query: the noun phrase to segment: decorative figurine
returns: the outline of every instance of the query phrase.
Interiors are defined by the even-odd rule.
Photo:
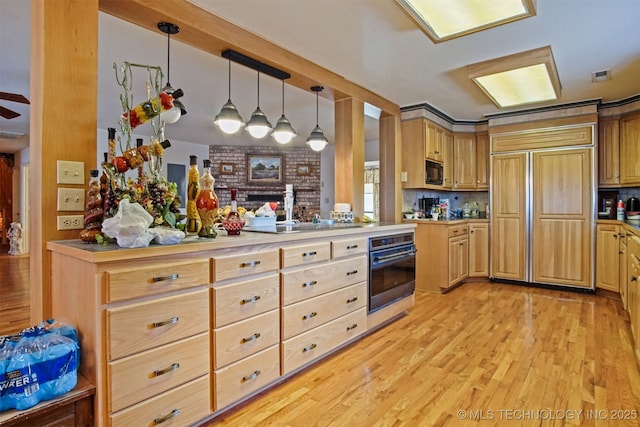
[[[12,222],[8,234],[10,245],[8,255],[22,255],[23,251],[22,246],[23,232],[21,224],[17,222]]]

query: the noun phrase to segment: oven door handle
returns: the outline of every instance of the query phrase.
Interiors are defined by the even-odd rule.
[[[384,262],[395,260],[397,260],[410,257],[415,256],[415,250],[407,250],[409,251],[405,251],[396,253],[389,255],[376,256],[375,254],[373,257],[373,263]]]

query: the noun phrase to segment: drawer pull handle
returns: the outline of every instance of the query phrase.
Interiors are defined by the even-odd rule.
[[[180,413],[179,409],[173,409],[170,413],[162,417],[156,418],[154,420],[154,425],[158,425],[167,421],[179,415],[180,415]]]
[[[171,324],[177,324],[179,320],[179,317],[172,317],[168,319],[160,322],[156,322],[152,323],[151,328],[151,329],[160,327]]]
[[[241,305],[252,303],[254,303],[261,299],[262,298],[258,295],[256,295],[252,297],[247,299],[242,299],[240,302]]]
[[[358,270],[352,270],[354,271],[347,272],[346,275],[348,276],[353,275],[358,273]]]
[[[308,352],[311,351],[317,347],[317,343],[316,345],[315,343],[308,346],[304,347],[302,351],[304,352]]]
[[[167,276],[156,276],[151,279],[155,284],[155,282],[168,281],[176,280],[179,278],[179,274],[175,273]]]
[[[242,338],[241,343],[253,342],[254,341],[258,339],[261,335],[260,333],[255,333],[249,337]]]
[[[346,303],[349,304],[357,301],[358,299],[358,297],[352,297],[354,298],[347,299]]]
[[[313,286],[317,284],[317,281],[313,280],[315,281],[306,282],[302,284],[302,288],[309,287]]]
[[[166,368],[161,370],[155,370],[152,375],[153,377],[157,377],[176,370],[180,367],[179,363],[173,363],[173,364]]]
[[[305,257],[317,255],[317,251],[312,251],[310,252],[306,252],[301,255],[304,257]]]
[[[357,328],[358,324],[356,323],[355,323],[351,325],[346,327],[346,330],[349,331],[354,329]]]
[[[250,267],[254,267],[260,264],[260,261],[258,260],[254,261],[248,262],[242,262],[240,265],[241,268]]]
[[[311,313],[303,315],[302,319],[305,320],[311,319],[312,318],[316,316],[317,316],[317,312],[311,312]]]
[[[242,382],[246,382],[254,379],[258,377],[261,373],[261,371],[259,370],[257,370],[252,373],[252,374],[242,377]]]
[[[358,245],[356,244],[354,245],[349,245],[345,248],[348,250],[354,249],[358,248]]]

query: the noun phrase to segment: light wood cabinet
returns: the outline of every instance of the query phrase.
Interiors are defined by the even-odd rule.
[[[629,302],[628,303],[628,310],[632,332],[634,339],[634,347],[636,360],[640,361],[640,282],[640,236],[634,235],[628,238],[628,268],[627,277]]]
[[[416,253],[416,289],[429,292],[442,292],[459,283],[468,277],[469,267],[469,250],[468,229],[466,221],[454,221],[448,222],[443,221],[439,222],[430,222],[418,224],[415,235]]]
[[[479,223],[469,222],[469,277],[489,277],[489,223]]]
[[[453,189],[454,177],[454,154],[453,149],[454,137],[452,133],[448,131],[444,133],[443,148],[443,183],[442,187],[445,189]]]
[[[477,177],[476,166],[476,139],[475,134],[467,133],[455,133],[453,145],[454,147],[454,189],[461,190],[475,190]]]
[[[607,119],[599,121],[598,126],[598,165],[599,185],[603,187],[616,187],[620,185],[620,141],[619,132],[620,120],[616,118],[614,119]]]
[[[596,287],[614,292],[619,292],[620,288],[619,284],[620,267],[620,227],[615,224],[598,224],[596,228],[597,237],[596,238]]]
[[[439,162],[443,162],[443,152],[444,134],[445,132],[443,128],[431,122],[426,121],[426,125],[425,158],[431,160]]]
[[[401,122],[402,139],[403,148],[402,153],[402,171],[407,173],[407,178],[403,182],[403,188],[424,188],[441,189],[443,186],[426,184],[425,167],[425,161],[428,159],[433,161],[442,162],[444,154],[445,134],[445,130],[423,118],[416,119],[406,120]]]
[[[625,185],[640,185],[640,156],[638,155],[640,144],[640,113],[636,113],[623,117],[620,121],[620,184]]]
[[[489,137],[487,133],[480,133],[476,135],[476,190],[488,190],[490,181],[490,152]]]
[[[619,269],[618,280],[621,299],[624,309],[628,309],[629,298],[628,293],[628,280],[627,282],[629,252],[628,251],[628,239],[633,234],[626,231],[625,227],[619,227],[620,235]]]

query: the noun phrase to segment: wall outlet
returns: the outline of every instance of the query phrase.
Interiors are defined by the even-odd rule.
[[[57,230],[65,230],[84,229],[84,215],[61,215],[57,217]]]
[[[401,172],[401,182],[406,182],[408,178],[408,176],[406,175],[408,175],[406,171],[402,171],[404,172]]]
[[[84,175],[84,162],[69,161],[57,160],[57,184],[85,184]]]
[[[59,211],[84,211],[85,206],[84,197],[85,189],[65,188],[58,188],[57,209]]]

